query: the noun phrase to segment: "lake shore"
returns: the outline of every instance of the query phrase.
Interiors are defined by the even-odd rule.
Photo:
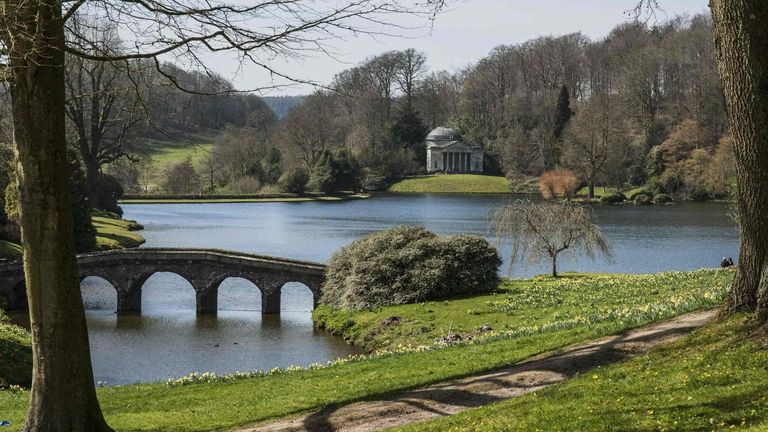
[[[176,197],[160,195],[156,196],[149,195],[131,196],[120,200],[119,204],[210,204],[220,203],[224,204],[237,203],[275,203],[279,202],[290,203],[313,202],[336,202],[363,199],[368,199],[371,195],[367,194],[323,195],[318,195],[271,194],[261,197],[257,195],[229,196],[218,196],[210,197],[205,195]]]
[[[456,325],[471,331],[474,337],[380,350],[375,354],[301,368],[286,368],[269,371],[221,376],[198,374],[166,382],[99,388],[98,393],[107,419],[116,429],[133,431],[164,430],[226,430],[308,412],[485,372],[514,364],[537,355],[663,320],[691,311],[708,309],[719,304],[726,292],[732,272],[719,269],[645,276],[656,280],[637,280],[635,276],[604,275],[597,290],[593,289],[594,280],[573,278],[553,282],[530,280],[496,294],[494,303],[489,304],[484,297],[448,300],[429,306],[435,314],[460,320]],[[0,391],[0,404],[13,432],[22,423],[28,400],[28,391]],[[580,312],[578,317],[554,316],[561,303],[592,301],[591,292],[600,292],[594,313]],[[505,316],[512,328],[498,323],[496,329],[480,334],[475,333],[476,322],[495,319]],[[553,297],[520,295],[517,289],[537,293],[542,288],[548,293],[559,292],[565,296],[556,308]],[[403,316],[404,324],[391,326],[394,335],[409,336],[411,332],[398,333],[396,329],[410,330],[410,317]],[[466,310],[466,301],[479,301],[484,309]],[[560,283],[582,283],[575,288],[576,298]],[[613,295],[621,286],[641,295]],[[426,304],[399,306],[421,312]],[[440,333],[440,325],[436,320],[434,328],[428,338]],[[451,313],[437,313],[439,307]],[[372,313],[391,314],[392,310]],[[539,315],[547,317],[539,322]],[[523,303],[514,303],[520,297]],[[521,325],[531,319],[530,325]]]

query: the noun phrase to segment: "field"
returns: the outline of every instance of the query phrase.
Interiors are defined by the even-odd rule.
[[[193,375],[173,382],[100,388],[98,392],[107,419],[116,430],[135,431],[163,430],[170,431],[196,431],[223,430],[404,390],[506,366],[538,354],[693,310],[711,307],[721,302],[733,273],[726,270],[702,270],[688,273],[669,273],[647,276],[590,276],[510,282],[494,295],[384,309],[352,316],[353,323],[347,328],[372,329],[383,324],[379,319],[398,313],[402,324],[385,328],[391,341],[379,340],[383,349],[374,355],[322,365],[224,377]],[[16,390],[0,392],[0,411],[12,424],[8,431],[18,430],[26,408],[28,392]],[[473,333],[480,323],[495,325],[494,330],[455,342],[434,341],[434,337],[459,330]],[[424,313],[432,315],[428,324],[413,322]],[[428,329],[418,334],[409,334],[422,326]]]
[[[389,192],[412,193],[511,193],[510,183],[505,177],[489,176],[470,174],[444,174],[442,175],[436,175],[407,178],[391,186]]]
[[[217,134],[217,131],[203,131],[195,133],[185,133],[177,136],[173,135],[161,138],[143,139],[138,143],[137,151],[151,159],[151,172],[149,186],[151,190],[157,190],[162,182],[163,174],[168,166],[184,161],[187,157],[191,157],[192,161],[196,168],[202,168],[206,156],[212,151],[214,146],[213,142]]]

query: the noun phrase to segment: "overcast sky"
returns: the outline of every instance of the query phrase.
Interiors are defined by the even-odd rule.
[[[545,35],[559,35],[580,31],[593,39],[603,38],[616,24],[627,21],[626,11],[638,0],[463,0],[438,17],[431,32],[427,29],[398,32],[407,38],[385,37],[373,38],[366,36],[347,38],[333,42],[333,46],[338,54],[335,59],[320,55],[302,60],[277,61],[277,68],[295,77],[327,84],[335,74],[362,62],[365,58],[390,50],[411,47],[426,53],[430,71],[448,70],[453,71],[474,63],[489,53],[494,47],[504,44],[514,44]],[[236,88],[243,90],[262,87],[269,83],[269,76],[251,65],[238,68],[236,60],[215,59],[214,68],[235,83]],[[708,13],[707,0],[660,0],[661,10],[658,15],[660,21],[682,14]],[[306,94],[314,90],[309,85],[269,91],[263,95]]]

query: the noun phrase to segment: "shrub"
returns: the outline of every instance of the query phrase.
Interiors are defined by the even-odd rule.
[[[278,181],[278,187],[281,192],[287,193],[304,194],[309,178],[307,171],[300,167],[294,167],[282,174]]]
[[[613,194],[606,195],[601,198],[601,202],[608,204],[616,204],[624,202],[626,200],[626,196],[622,193],[611,193]]]
[[[706,201],[710,199],[709,192],[702,187],[697,186],[692,188],[688,190],[686,194],[688,199],[694,201]]]
[[[648,205],[652,204],[652,198],[648,195],[643,195],[645,194],[641,195],[637,195],[635,199],[634,200],[634,204],[637,205]]]
[[[666,194],[659,194],[655,196],[654,195],[653,202],[655,204],[664,204],[668,203],[673,202],[673,198],[670,195]]]
[[[647,189],[643,188],[632,193],[628,198],[629,200],[634,202],[637,197],[637,196],[644,195],[651,197],[653,196],[653,192],[652,192]]]
[[[251,194],[259,192],[261,188],[261,184],[257,178],[249,176],[244,176],[236,179],[230,184],[228,188],[233,194],[240,195],[247,194]]]
[[[539,189],[541,194],[544,199],[559,198],[571,199],[575,194],[579,185],[579,181],[576,175],[570,170],[558,169],[560,170],[547,171],[543,173],[539,179]]]
[[[498,270],[501,260],[496,249],[483,238],[466,235],[439,237],[421,227],[397,227],[366,236],[341,249],[334,254],[327,267],[322,302],[332,307],[342,309],[369,309],[389,305],[412,303],[491,291],[496,288],[498,281]]]

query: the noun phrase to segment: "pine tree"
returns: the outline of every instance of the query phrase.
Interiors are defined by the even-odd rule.
[[[561,140],[564,130],[574,113],[570,107],[570,96],[567,88],[564,84],[561,88],[558,98],[555,115],[554,126],[554,136],[559,141]]]

